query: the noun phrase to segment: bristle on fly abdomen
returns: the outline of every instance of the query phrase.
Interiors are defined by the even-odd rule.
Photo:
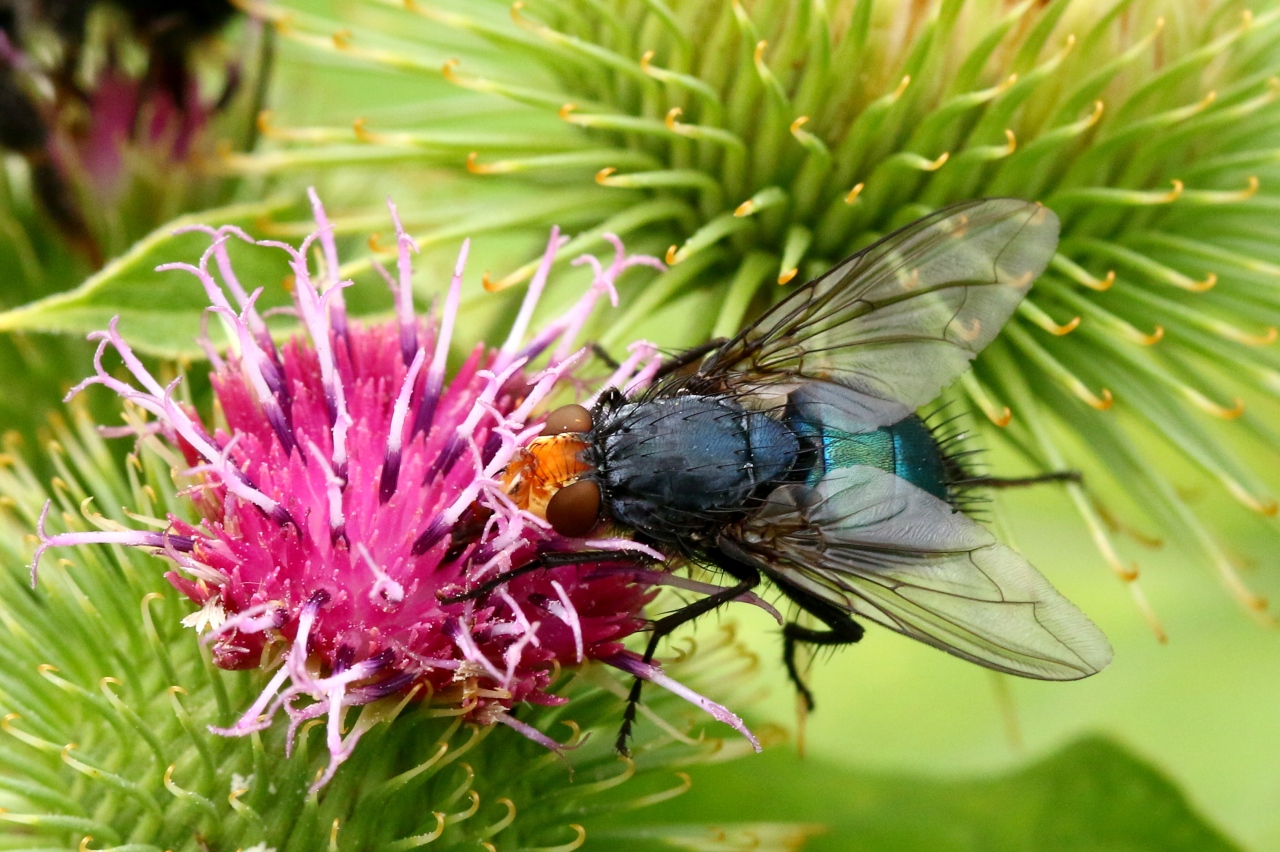
[[[979,459],[987,450],[978,443],[971,421],[971,413],[952,401],[945,401],[924,412],[920,415],[935,442],[942,460],[948,503],[958,510],[981,522],[988,519],[985,507],[992,499],[986,494],[987,486],[985,481],[986,467]]]

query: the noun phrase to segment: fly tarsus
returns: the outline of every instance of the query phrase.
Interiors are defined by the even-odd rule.
[[[602,346],[596,342],[591,342],[589,345],[590,350],[595,357],[611,369],[617,370],[621,367],[621,363],[615,358]]]
[[[815,705],[812,693],[805,683],[796,663],[796,653],[798,644],[803,642],[811,645],[832,647],[853,644],[861,640],[864,634],[864,628],[852,619],[846,611],[826,601],[787,583],[779,583],[778,588],[803,610],[820,620],[827,629],[817,629],[805,626],[793,621],[786,624],[783,629],[784,645],[783,654],[784,662],[788,675],[804,702],[807,710],[812,711]]]
[[[783,628],[784,644],[784,662],[788,675],[804,702],[808,711],[813,711],[815,704],[812,693],[805,683],[796,664],[796,651],[798,643],[803,642],[811,645],[828,646],[837,646],[856,643],[863,637],[864,629],[845,614],[842,619],[832,619],[828,630],[818,630],[806,627],[794,622],[787,623]]]
[[[692,603],[655,621],[643,660],[646,665],[651,664],[660,641],[681,626],[749,592],[761,582],[761,576],[757,570],[749,566],[736,564],[734,574],[739,577],[739,582]],[[630,756],[628,744],[636,718],[642,690],[643,681],[638,675],[631,686],[615,746],[619,755]]]

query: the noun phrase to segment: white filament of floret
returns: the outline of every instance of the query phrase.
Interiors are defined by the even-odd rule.
[[[273,357],[277,352],[265,323],[244,290],[233,270],[226,248],[227,241],[234,236],[252,245],[255,241],[238,227],[230,225],[215,229],[201,224],[177,229],[175,233],[199,232],[208,234],[212,239],[211,247],[202,255],[198,268],[182,263],[167,264],[157,267],[156,271],[179,270],[191,272],[200,281],[214,308],[222,308],[236,313],[208,269],[210,255],[215,259],[222,279],[243,313],[243,319],[257,345],[247,349],[240,345],[242,356],[260,361],[260,368],[274,392],[278,392],[283,385]],[[239,341],[238,335],[233,335],[230,343],[234,348]]]
[[[501,368],[515,358],[520,351],[536,306],[539,301],[558,251],[568,241],[568,237],[562,237],[558,227],[553,226],[547,245],[539,265],[529,284],[519,312],[506,340],[500,349],[494,364],[495,368]]]
[[[577,662],[581,662],[584,658],[584,648],[581,624],[577,611],[562,584],[556,580],[552,580],[551,584],[556,591],[559,598],[559,607],[556,601],[548,602],[548,610],[567,624],[574,636]]]
[[[454,271],[441,315],[441,324],[436,340],[424,393],[425,399],[437,400],[443,388],[445,366],[460,303],[462,278],[469,252],[470,240],[463,240],[455,265]]]
[[[324,263],[323,273],[318,290],[328,296],[332,294],[329,317],[334,328],[341,334],[346,333],[345,305],[340,291],[344,285],[338,281],[340,267],[333,227],[314,187],[308,187],[308,194],[317,228],[315,233],[321,245]]]
[[[535,647],[541,647],[541,643],[536,634],[536,627],[530,622],[520,606],[504,587],[500,587],[497,591],[498,595],[510,609],[516,622],[526,635],[530,636]]]
[[[534,643],[536,637],[531,633],[522,633],[516,641],[504,650],[504,659],[506,666],[505,677],[500,681],[505,689],[509,690],[513,687],[516,671],[523,656],[524,650],[527,646]]]
[[[239,612],[226,617],[221,623],[212,629],[208,635],[203,638],[203,642],[207,645],[220,637],[233,631],[246,634],[260,633],[266,630],[280,627],[284,619],[283,607],[277,602],[268,602],[249,606]]]
[[[208,630],[218,627],[225,622],[227,616],[222,604],[220,595],[216,594],[210,596],[198,610],[185,616],[180,623],[184,626],[193,628],[198,635]]]
[[[253,339],[247,324],[247,314],[244,310],[238,315],[228,307],[213,307],[209,311],[229,318],[240,344],[242,366],[269,421],[284,442],[288,432],[286,415],[264,372],[267,367],[274,368],[267,357],[258,347]],[[259,287],[248,299],[251,308],[263,291]]]
[[[282,666],[275,673],[254,702],[235,724],[227,728],[209,726],[210,732],[227,736],[239,736],[263,730],[271,725],[276,706],[271,704],[291,674],[287,666]],[[268,705],[272,705],[269,712]]]
[[[220,586],[226,583],[227,578],[224,573],[203,563],[199,562],[169,546],[165,548],[164,555],[171,560],[181,569],[195,579],[216,586]]]
[[[290,264],[295,276],[295,298],[301,320],[315,348],[321,374],[321,381],[333,426],[333,466],[340,476],[345,475],[347,460],[346,435],[352,421],[347,409],[344,387],[338,374],[336,361],[330,339],[331,325],[328,308],[332,302],[340,305],[341,290],[353,283],[348,280],[336,282],[322,294],[317,290],[310,277],[305,256],[306,249],[315,238],[314,234],[304,241],[301,250],[277,241],[259,241],[260,245],[280,248],[290,255]]]
[[[229,492],[257,506],[279,520],[284,511],[281,505],[251,485],[241,471],[228,463],[220,450],[209,440],[186,412],[172,399],[172,392],[181,379],[176,379],[166,388],[162,388],[119,334],[117,329],[119,317],[114,317],[107,331],[90,333],[89,339],[100,341],[94,360],[96,374],[72,388],[65,398],[67,402],[92,384],[100,384],[155,415],[169,426],[205,458],[222,479]],[[109,374],[102,363],[102,357],[108,344],[116,349],[129,372],[135,377],[146,391],[141,391]]]
[[[331,533],[335,535],[342,530],[345,524],[345,518],[342,489],[345,483],[335,472],[328,457],[324,453],[311,439],[307,438],[305,442],[307,449],[321,467],[325,476],[326,486],[326,495]]]
[[[547,334],[555,330],[559,324],[564,323],[557,335],[561,342],[551,357],[553,363],[564,359],[569,355],[578,336],[597,300],[606,293],[615,308],[619,302],[615,283],[623,272],[634,266],[646,266],[661,271],[666,269],[665,265],[655,258],[643,255],[627,255],[620,239],[616,235],[609,233],[603,236],[615,247],[615,258],[608,268],[603,268],[598,259],[592,255],[582,255],[571,261],[574,266],[588,264],[593,270],[593,282],[579,309],[568,313],[560,320],[550,326],[543,334]]]
[[[410,398],[420,370],[425,358],[425,350],[419,349],[409,367],[393,407],[388,437],[387,458],[397,457],[402,449],[405,427],[410,405]]]
[[[492,721],[506,725],[519,733],[523,736],[557,754],[566,750],[571,750],[578,747],[577,745],[569,746],[559,743],[537,729],[503,712],[493,717]]]
[[[629,356],[621,362],[613,374],[601,384],[599,389],[581,404],[591,410],[598,401],[605,389],[614,388],[629,394],[646,386],[652,377],[652,373],[660,367],[663,359],[656,346],[648,341],[637,341],[628,346]]]
[[[478,453],[472,437],[482,418],[485,414],[495,410],[493,404],[498,392],[506,383],[524,364],[524,359],[519,359],[497,375],[487,370],[478,371],[477,375],[486,382],[486,386],[462,423],[456,429],[452,437],[454,441],[465,445],[469,444],[477,458]],[[476,500],[483,484],[479,479],[475,479],[466,486],[452,504],[439,515],[435,522],[444,528],[451,528]]]
[[[418,247],[413,239],[406,233],[394,202],[388,197],[387,204],[395,227],[397,238],[397,260],[398,284],[384,274],[395,296],[396,313],[399,325],[402,352],[407,360],[409,352],[417,348],[417,324],[413,305],[411,253],[418,253]],[[379,272],[384,271],[378,265]],[[464,248],[468,245],[464,241]]]
[[[446,623],[445,630],[463,655],[465,659],[481,667],[496,681],[500,683],[504,682],[502,673],[481,651],[475,642],[470,629],[462,624],[461,619],[453,619]]]
[[[404,589],[402,585],[390,577],[386,570],[379,566],[364,543],[358,543],[355,547],[365,563],[374,575],[375,581],[368,594],[369,599],[384,609],[395,609],[404,599]]]

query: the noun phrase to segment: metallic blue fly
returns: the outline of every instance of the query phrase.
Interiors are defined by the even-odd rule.
[[[957,378],[1006,323],[1056,250],[1059,220],[1041,204],[992,198],[949,207],[897,231],[799,288],[736,337],[675,359],[692,370],[668,373],[650,389],[631,398],[606,390],[592,411],[573,405],[555,411],[514,479],[538,477],[550,496],[540,508],[558,533],[583,537],[603,520],[622,527],[671,557],[719,569],[738,582],[655,621],[644,661],[670,631],[756,588],[764,579],[822,624],[820,629],[793,621],[784,626],[784,657],[791,678],[811,707],[813,700],[796,667],[797,644],[838,645],[857,642],[865,632],[858,620],[873,622],[999,672],[1049,680],[1074,680],[1094,674],[1110,663],[1111,650],[1103,634],[1024,559],[957,507],[959,470],[917,413]],[[546,555],[516,571],[618,556],[586,551]],[[641,692],[637,678],[617,743],[624,753]],[[508,574],[454,599],[477,597],[513,576]]]

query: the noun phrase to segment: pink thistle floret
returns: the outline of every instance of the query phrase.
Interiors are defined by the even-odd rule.
[[[291,256],[296,313],[305,334],[276,347],[255,304],[261,291],[246,292],[232,270],[225,243],[251,239],[237,228],[203,229],[213,240],[198,265],[170,264],[158,269],[190,272],[205,287],[213,312],[230,330],[233,355],[223,358],[206,344],[227,429],[212,431],[147,370],[112,323],[99,339],[95,373],[70,393],[101,384],[152,415],[139,433],[158,434],[185,454],[198,524],[170,516],[169,530],[47,533],[43,514],[31,576],[46,548],[96,542],[149,548],[176,566],[165,576],[201,609],[184,622],[204,630],[216,664],[226,669],[275,668],[264,691],[233,725],[214,732],[239,736],[268,727],[283,710],[292,734],[306,720],[324,718],[331,761],[315,786],[324,784],[355,745],[361,726],[343,736],[343,710],[407,691],[458,707],[470,722],[503,723],[552,748],[556,743],[508,714],[517,703],[562,704],[549,688],[560,669],[594,659],[671,689],[751,737],[738,716],[677,684],[623,646],[623,639],[647,626],[641,610],[663,583],[701,591],[713,588],[638,565],[634,556],[662,557],[629,539],[572,540],[554,534],[545,521],[517,507],[503,490],[502,475],[515,454],[541,431],[537,416],[548,396],[570,382],[587,353],[573,344],[597,301],[616,302],[615,280],[630,266],[663,267],[654,257],[628,255],[618,239],[612,264],[580,257],[595,273],[588,291],[567,313],[528,337],[532,315],[563,239],[555,229],[507,342],[495,351],[479,344],[447,383],[444,369],[457,311],[468,244],[464,241],[439,320],[423,323],[414,315],[410,285],[412,243],[391,204],[399,241],[395,320],[377,325],[347,320],[332,229],[315,193],[311,195],[318,230],[298,248],[272,242]],[[584,549],[618,552],[618,559],[525,572],[476,600],[441,603],[445,598],[531,562],[541,552]],[[654,347],[640,343],[608,382],[631,391],[649,382],[660,361]],[[114,378],[102,362],[114,349],[134,382]],[[323,264],[311,271],[306,257],[317,242]]]

